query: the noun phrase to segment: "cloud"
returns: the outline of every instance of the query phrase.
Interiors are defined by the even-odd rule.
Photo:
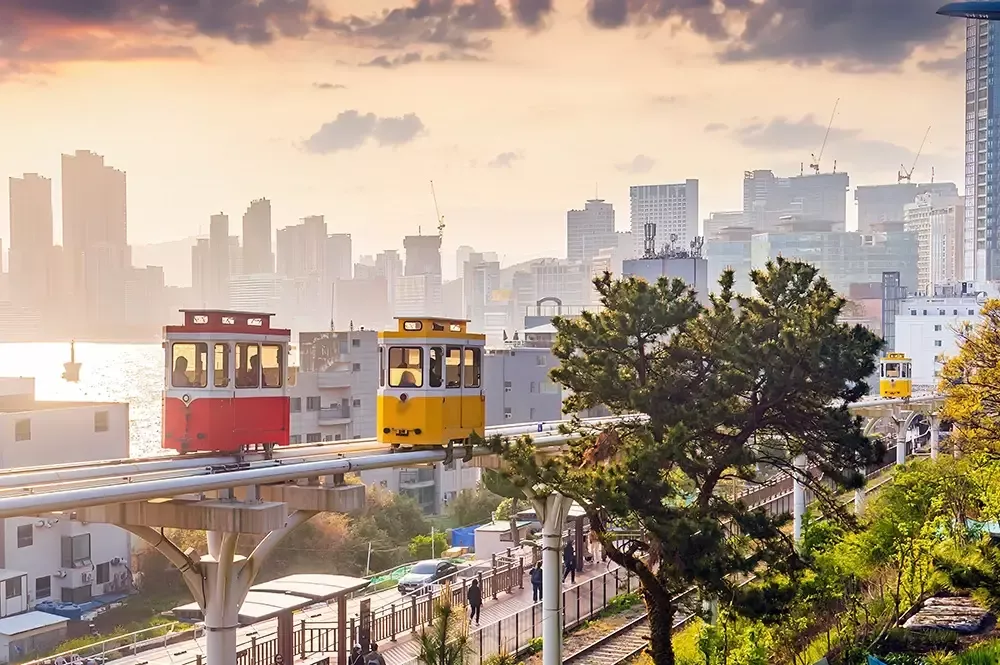
[[[175,0],[1,0],[0,5],[0,75],[50,71],[52,64],[75,61],[111,61],[197,58],[197,52],[190,46],[190,38],[200,36],[224,40],[237,44],[262,45],[271,43],[282,37],[300,38],[316,30],[325,13],[315,0],[217,0],[209,1]]]
[[[922,61],[918,63],[919,69],[926,72],[940,74],[947,76],[953,76],[961,74],[966,71],[966,56],[965,52],[959,52],[952,56],[939,58],[934,60],[926,61]]]
[[[416,52],[409,52],[407,53],[393,57],[382,55],[378,56],[367,62],[359,63],[359,66],[366,67],[375,67],[391,69],[422,61],[422,57],[420,53]]]
[[[327,82],[313,82],[313,88],[321,90],[336,90],[345,89],[348,87],[343,84],[335,84]]]
[[[397,117],[380,117],[372,113],[361,114],[356,110],[349,110],[340,113],[333,121],[326,123],[315,133],[304,142],[303,147],[306,151],[315,154],[326,154],[359,148],[370,140],[374,140],[379,146],[396,146],[409,143],[425,132],[424,124],[416,114],[410,113]]]
[[[853,71],[893,68],[909,58],[917,46],[942,43],[964,31],[964,22],[945,19],[935,14],[942,0],[714,0],[588,0],[588,16],[595,26],[611,29],[631,24],[671,22],[717,43],[719,58],[724,61],[767,61],[806,65],[828,64]]]
[[[486,61],[484,57],[471,53],[453,50],[447,50],[427,55],[412,51],[394,56],[381,55],[365,62],[359,63],[358,66],[365,67],[375,67],[387,69],[393,69],[411,64],[423,62],[470,61]]]
[[[707,124],[704,128],[705,133],[714,133],[727,130],[729,126],[724,123],[714,122]]]
[[[865,138],[859,129],[840,128],[834,125],[830,130],[821,165],[824,172],[828,172],[836,159],[841,172],[850,168],[868,172],[876,172],[888,169],[896,169],[903,163],[909,168],[916,156],[915,151],[920,142],[918,137],[911,149],[888,141]],[[776,117],[767,122],[755,120],[731,130],[730,135],[743,146],[771,154],[785,152],[805,161],[822,147],[827,128],[809,115],[799,120],[790,120],[784,117]],[[943,158],[931,154],[933,141],[929,139],[920,159],[930,163]]]
[[[648,173],[655,165],[655,160],[643,154],[637,154],[631,161],[623,163],[616,164],[615,168],[619,171],[626,173],[635,175]]]
[[[515,152],[504,152],[497,155],[487,163],[488,168],[511,168],[514,162],[523,159],[523,155]]]

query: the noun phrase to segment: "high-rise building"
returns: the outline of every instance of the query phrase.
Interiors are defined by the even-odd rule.
[[[456,250],[456,269],[455,278],[461,278],[464,270],[464,265],[471,255],[475,251],[473,247],[466,245],[461,245]]]
[[[850,180],[848,173],[803,174],[791,177],[776,177],[771,170],[757,170],[744,172],[744,211],[747,225],[759,232],[772,232],[781,218],[792,214],[804,219],[832,222],[835,231],[846,231],[846,219],[847,192]]]
[[[271,243],[271,202],[266,199],[253,200],[243,217],[243,274],[265,274],[274,272],[274,264]]]
[[[384,279],[387,285],[387,297],[390,304],[395,303],[395,284],[397,279],[404,274],[403,262],[397,250],[385,250],[376,256],[375,261],[375,275]]]
[[[1000,146],[995,135],[1000,128],[1000,113],[997,109],[995,99],[1000,84],[995,73],[998,60],[997,42],[1000,37],[1000,29],[995,22],[982,20],[968,20],[966,31],[966,97],[965,190],[966,202],[965,211],[963,268],[965,281],[982,282],[1000,279],[1000,188]]]
[[[499,286],[500,270],[499,262],[486,260],[485,254],[473,252],[463,267],[462,281],[463,287],[463,301],[462,314],[470,323],[470,329],[479,332],[484,332],[487,303],[490,301],[493,290]]]
[[[746,213],[742,211],[711,212],[709,217],[703,220],[702,235],[708,240],[720,237],[725,229],[745,227],[752,227],[752,221]]]
[[[102,156],[86,151],[78,151],[73,155],[62,155],[63,245],[70,285],[76,297],[66,303],[83,308],[83,312],[73,312],[88,324],[91,332],[116,329],[124,313],[124,286],[131,261],[127,240],[126,174],[105,164]]]
[[[323,216],[311,216],[303,219],[301,224],[287,226],[276,231],[277,273],[283,276],[294,279],[324,276],[326,271],[327,227]]]
[[[602,200],[596,199],[586,201],[584,210],[568,210],[567,215],[567,259],[573,261],[589,262],[602,250],[615,246],[615,215],[613,205]]]
[[[209,240],[210,250],[209,280],[210,306],[222,308],[228,307],[228,293],[230,274],[230,250],[229,219],[227,215],[221,213],[211,216],[210,221],[210,236]]]
[[[192,290],[195,301],[199,307],[207,308],[211,307],[213,296],[211,286],[212,282],[211,271],[211,248],[210,239],[199,238],[191,249]]]
[[[932,295],[936,286],[956,283],[962,281],[964,252],[963,253],[964,198],[956,196],[943,196],[928,193],[917,196],[914,202],[904,207],[904,229],[917,235],[918,250],[917,269],[917,292]]]
[[[698,193],[699,181],[695,179],[689,179],[685,183],[673,184],[634,186],[630,187],[630,212],[632,237],[636,244],[636,256],[644,256],[645,224],[655,224],[655,251],[660,252],[668,248],[687,249],[698,235],[699,227]]]
[[[328,279],[351,279],[353,264],[353,251],[351,234],[345,233],[329,234],[326,243],[326,266]]]
[[[422,235],[404,237],[405,263],[405,276],[436,274],[441,276],[441,237],[437,235],[426,236]]]
[[[906,206],[913,203],[918,195],[930,193],[940,196],[959,196],[958,189],[954,183],[946,182],[942,183],[900,183],[894,184],[856,187],[854,197],[858,210],[858,231],[869,232],[875,223],[904,221],[904,210]]]
[[[10,206],[9,288],[14,300],[20,303],[42,304],[50,293],[49,273],[53,251],[53,216],[51,180],[36,174],[26,174],[21,178],[9,178]]]

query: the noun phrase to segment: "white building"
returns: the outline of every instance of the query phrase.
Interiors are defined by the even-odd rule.
[[[615,214],[613,205],[602,200],[595,199],[586,201],[584,210],[568,210],[567,215],[567,259],[571,261],[589,262],[600,250],[614,246],[615,226]]]
[[[531,301],[543,298],[558,298],[564,305],[577,307],[591,304],[592,299],[591,276],[589,266],[584,263],[558,259],[546,258],[530,263],[533,291]]]
[[[671,237],[677,235],[672,245],[679,249],[687,249],[692,241],[699,235],[699,180],[689,179],[684,183],[674,184],[630,186],[630,213],[632,238],[635,244],[636,256],[644,256],[645,223],[654,223],[656,227],[656,250],[660,251],[671,246]]]
[[[401,275],[396,278],[394,290],[394,317],[439,316],[441,312],[443,302],[441,273],[429,273],[427,274]]]
[[[926,294],[934,293],[935,286],[960,282],[963,275],[962,265],[964,257],[963,246],[964,200],[957,196],[943,196],[927,192],[916,197],[914,203],[904,205],[904,229],[917,235],[918,252],[917,271],[917,289]]]
[[[46,601],[85,603],[106,595],[129,590],[130,535],[113,525],[81,523],[64,516],[44,518],[11,518],[0,521],[4,544],[0,551],[0,577],[5,580],[5,601],[0,607],[0,617]],[[129,412],[127,403],[39,402],[34,398],[34,379],[0,379],[0,468],[9,469],[22,467],[114,459],[129,457]],[[14,579],[22,579],[20,592],[11,588]],[[22,596],[22,604],[11,603],[16,596]]]
[[[913,382],[915,386],[933,386],[937,384],[944,359],[955,355],[958,351],[958,331],[967,323],[974,325],[981,319],[980,312],[985,299],[982,294],[971,295],[909,298],[901,301],[895,320],[895,351],[906,355],[912,359]]]

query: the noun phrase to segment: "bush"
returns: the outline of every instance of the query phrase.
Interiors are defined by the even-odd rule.
[[[447,542],[445,534],[441,532],[435,532],[433,538],[434,548],[431,547],[432,539],[430,535],[417,535],[412,538],[408,546],[408,551],[411,557],[418,559],[426,559],[434,557],[440,557],[443,552],[447,549]]]

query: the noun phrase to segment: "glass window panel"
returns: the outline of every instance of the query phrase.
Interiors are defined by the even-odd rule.
[[[283,364],[283,347],[278,344],[263,344],[261,350],[262,387],[267,388],[282,388]]]
[[[238,343],[236,346],[236,388],[258,388],[260,380],[260,361],[259,348],[256,343]]]
[[[390,347],[388,360],[389,364],[389,387],[415,388],[423,386],[423,353],[420,347]]]
[[[172,344],[172,373],[171,382],[173,387],[180,388],[198,387],[203,388],[207,386],[207,363],[208,345],[204,343],[185,343]]]
[[[230,386],[229,368],[230,370],[230,348],[228,344],[215,344],[214,353],[214,386],[218,388],[224,388]]]

